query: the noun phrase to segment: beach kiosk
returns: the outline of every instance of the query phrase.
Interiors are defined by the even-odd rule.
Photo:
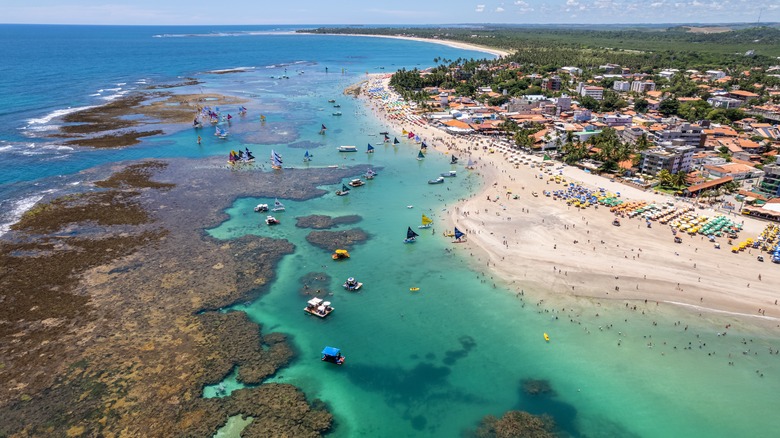
[[[326,346],[323,350],[321,360],[324,361],[333,363],[338,365],[342,365],[345,361],[345,357],[340,353],[340,349],[334,347]]]

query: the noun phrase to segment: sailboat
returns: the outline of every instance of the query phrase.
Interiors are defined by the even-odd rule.
[[[396,138],[398,137],[394,137],[393,144],[396,145],[400,143],[400,141]]]
[[[372,180],[378,174],[371,168],[369,168],[366,172],[364,176],[367,180]]]
[[[282,168],[283,161],[281,156],[273,150],[271,150],[271,160],[272,168],[278,170]]]
[[[384,134],[384,138],[383,141],[384,143],[388,143],[390,140],[389,136],[386,134]]]
[[[321,130],[319,132],[320,135],[324,135],[326,130],[327,130],[326,126],[323,124],[321,124]]]
[[[452,155],[451,160],[451,164],[457,164],[458,162],[458,158],[454,155]]]
[[[367,152],[365,153],[374,153],[375,148],[369,143],[367,147]]]
[[[422,225],[418,226],[419,229],[424,229],[431,228],[433,221],[433,220],[423,214],[422,217]]]
[[[228,134],[229,133],[225,130],[223,130],[219,127],[215,127],[215,131],[214,135],[221,139],[223,139],[227,138]]]
[[[310,155],[308,151],[308,149],[305,153],[303,161],[306,162],[312,161],[311,160],[312,155]]]
[[[421,149],[418,153],[417,160],[421,160],[425,158],[425,155],[424,155],[422,150]]]
[[[405,238],[403,243],[414,243],[419,235],[412,230],[411,227],[408,227],[406,240]]]
[[[285,206],[277,199],[275,199],[274,204],[274,208],[271,210],[275,212],[281,211],[285,211]]]
[[[344,196],[349,194],[350,190],[351,189],[344,184],[342,184],[342,189],[340,190],[338,190],[334,193],[338,196]]]
[[[459,230],[455,226],[454,231],[454,235],[455,241],[454,239],[453,243],[463,243],[465,240],[465,234]]]
[[[469,159],[466,166],[467,169],[473,169],[475,168],[475,164],[473,160],[470,157]]]
[[[427,149],[428,146],[427,145],[424,141],[421,144],[421,149]]]

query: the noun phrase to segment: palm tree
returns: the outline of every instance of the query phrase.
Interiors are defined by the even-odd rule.
[[[657,173],[656,177],[658,178],[660,186],[663,187],[668,187],[672,186],[672,175],[667,169],[663,169]]]
[[[672,175],[671,174],[670,182],[674,187],[679,189],[683,188],[687,186],[687,173],[684,171],[680,171]]]

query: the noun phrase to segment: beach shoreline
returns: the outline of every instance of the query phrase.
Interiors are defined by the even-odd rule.
[[[413,131],[430,147],[444,154],[457,154],[462,165],[468,158],[477,162],[475,170],[483,180],[482,188],[449,209],[444,219],[448,230],[457,227],[467,234],[468,242],[456,246],[457,250],[468,253],[476,268],[496,276],[518,294],[529,294],[553,307],[571,304],[572,300],[586,299],[595,303],[608,302],[618,305],[648,307],[671,306],[700,314],[709,314],[735,319],[750,326],[778,329],[780,325],[780,309],[772,284],[780,284],[780,277],[769,264],[757,262],[755,254],[733,254],[723,240],[722,249],[714,249],[713,244],[702,236],[683,235],[683,244],[674,243],[670,229],[655,221],[652,228],[646,227],[642,218],[624,219],[621,227],[612,226],[613,215],[607,207],[579,209],[543,195],[544,191],[562,189],[542,171],[542,157],[514,151],[510,153],[500,151],[493,140],[452,135],[421,121],[419,116],[391,118],[379,100],[370,97],[365,98],[373,114],[396,132]],[[583,171],[570,165],[554,171],[570,181],[594,188],[603,187],[612,192],[622,192],[623,200],[676,201],[672,197],[640,190]],[[757,235],[767,223],[752,218],[735,216],[734,220],[744,222],[744,228],[739,240]],[[381,84],[388,91],[389,76],[371,78],[371,87]],[[529,164],[516,166],[507,160],[509,154],[522,157]],[[700,211],[699,214],[716,215],[714,211]]]
[[[510,51],[482,45],[449,40],[444,40],[415,37],[396,35],[380,35],[358,34],[327,34],[320,34],[323,35],[335,36],[358,37],[387,38],[437,44],[459,49],[477,51],[489,54],[499,58],[507,56],[511,54]]]

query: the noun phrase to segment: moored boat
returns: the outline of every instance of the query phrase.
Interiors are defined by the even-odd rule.
[[[324,318],[330,314],[334,309],[329,301],[324,301],[321,299],[315,297],[308,301],[306,306],[303,310],[308,313],[317,317]]]
[[[349,291],[356,291],[360,289],[361,288],[363,284],[362,282],[358,282],[355,278],[351,277],[349,277],[345,282],[343,285],[344,288]]]
[[[338,365],[342,365],[345,361],[345,357],[340,353],[340,349],[333,347],[326,346],[323,350],[321,354],[322,354],[321,359],[323,361],[330,362]]]
[[[340,152],[357,152],[357,148],[356,146],[348,145],[343,145],[341,146],[340,146],[336,149]]]
[[[444,183],[444,177],[439,176],[438,178],[431,180],[428,181],[428,184],[440,184]]]
[[[354,179],[349,182],[348,185],[352,187],[359,187],[366,184],[365,183],[365,182],[358,178],[356,179]]]
[[[422,217],[422,224],[417,228],[422,229],[432,228],[431,227],[433,223],[433,220],[423,214]]]
[[[342,184],[342,189],[340,190],[338,190],[334,193],[338,196],[345,196],[349,194],[350,190],[346,185]]]
[[[457,176],[457,172],[454,170],[450,170],[452,171],[441,173],[440,175],[443,177],[455,177]]]
[[[274,208],[271,210],[275,212],[281,211],[285,211],[285,206],[277,199],[275,199],[274,204]]]
[[[266,212],[270,209],[269,208],[268,204],[258,204],[254,209],[255,212]]]
[[[338,260],[350,258],[350,255],[347,250],[341,249],[337,249],[332,255],[332,259],[334,260]]]
[[[278,220],[274,217],[269,215],[265,220],[265,223],[270,226],[280,224],[280,221]]]

